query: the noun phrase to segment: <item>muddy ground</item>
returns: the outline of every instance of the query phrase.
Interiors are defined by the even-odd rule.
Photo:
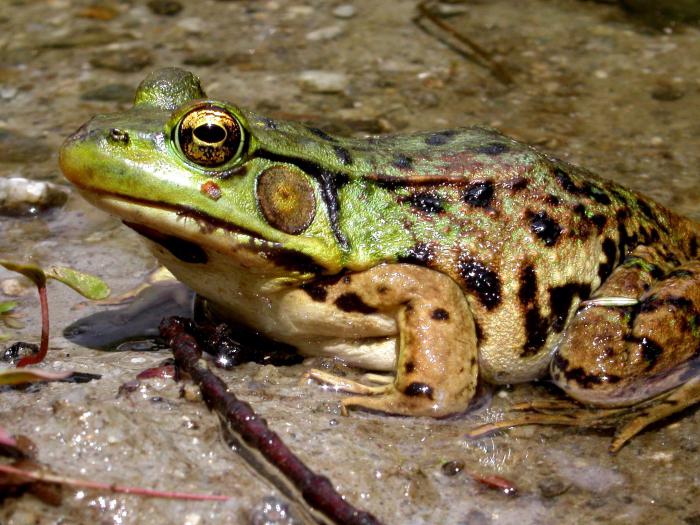
[[[102,276],[118,295],[141,284],[156,264],[135,235],[109,216],[89,207],[61,178],[55,157],[62,140],[92,115],[127,108],[138,82],[153,68],[183,66],[200,76],[208,93],[273,117],[304,120],[324,130],[357,136],[484,124],[650,195],[678,212],[700,220],[700,33],[695,26],[649,27],[611,5],[571,0],[473,1],[444,5],[445,20],[490,52],[515,81],[506,85],[489,70],[450,49],[431,25],[426,32],[414,23],[415,0],[334,2],[320,1],[142,2],[138,1],[3,0],[0,12],[0,175],[56,182],[70,193],[67,204],[32,218],[3,217],[0,221],[0,258],[30,258],[41,265],[64,264]],[[691,410],[669,424],[646,431],[615,456],[607,454],[610,433],[530,426],[474,441],[464,438],[467,426],[499,416],[513,401],[552,398],[546,384],[494,389],[490,403],[458,420],[405,419],[357,412],[346,418],[339,414],[337,394],[298,380],[310,363],[284,368],[249,364],[222,374],[235,393],[252,404],[310,467],[329,476],[347,498],[388,524],[654,523],[696,525],[700,523],[700,461],[698,451],[699,413]],[[223,441],[217,420],[200,402],[183,397],[181,386],[169,380],[145,380],[130,394],[118,395],[119,386],[166,358],[169,352],[103,352],[71,343],[62,335],[65,326],[108,307],[90,304],[60,285],[50,284],[51,350],[44,368],[101,373],[102,379],[84,384],[53,383],[36,388],[0,391],[0,425],[12,433],[28,435],[37,445],[39,461],[65,476],[163,489],[232,495],[227,503],[183,502],[66,490],[60,507],[50,507],[31,496],[7,499],[0,504],[1,524],[209,524],[277,523],[264,513],[266,502],[282,496],[253,471]],[[15,276],[2,270],[3,289],[19,301],[25,329],[2,329],[9,341],[38,339],[38,302],[30,286],[20,281],[19,293],[6,283]],[[472,475],[500,475],[518,485],[518,495],[508,495],[475,482]],[[442,467],[448,461],[464,462],[465,469],[456,473]]]

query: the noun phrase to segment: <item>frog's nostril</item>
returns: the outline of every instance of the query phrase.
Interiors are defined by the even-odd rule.
[[[108,137],[110,141],[118,143],[125,144],[125,145],[129,143],[129,136],[128,132],[118,128],[111,128],[108,133]]]

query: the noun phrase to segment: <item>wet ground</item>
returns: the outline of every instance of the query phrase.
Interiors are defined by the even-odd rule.
[[[127,107],[135,88],[149,70],[174,64],[198,73],[208,93],[274,117],[304,120],[327,131],[358,135],[485,124],[646,193],[679,212],[700,220],[700,32],[694,27],[654,30],[624,15],[616,6],[570,0],[476,1],[446,5],[449,23],[490,51],[515,81],[511,86],[500,82],[489,70],[461,56],[413,23],[416,1],[355,2],[292,1],[182,2],[7,0],[0,13],[0,175],[63,183],[55,160],[60,141],[92,115]],[[297,380],[309,364],[283,368],[248,364],[224,375],[234,391],[249,402],[311,467],[329,476],[347,498],[389,524],[661,523],[694,525],[700,523],[699,412],[689,412],[668,425],[645,432],[614,457],[607,454],[610,434],[539,427],[522,428],[473,442],[464,438],[468,424],[496,416],[513,401],[551,396],[546,387],[529,385],[495,392],[491,405],[462,420],[401,419],[363,413],[339,416],[338,395]],[[171,490],[220,493],[234,496],[228,503],[193,503],[66,491],[60,508],[49,507],[29,496],[0,503],[0,524],[38,523],[259,523],[267,496],[280,496],[224,445],[216,418],[169,380],[147,380],[129,394],[118,395],[119,386],[169,356],[167,351],[107,353],[76,346],[61,336],[64,326],[106,307],[89,304],[71,292],[52,284],[50,294],[53,328],[47,368],[101,373],[103,379],[82,385],[57,383],[22,391],[0,391],[0,425],[12,433],[28,435],[39,448],[39,460],[55,472],[72,477]],[[34,219],[4,217],[0,223],[0,258],[29,257],[40,265],[64,264],[102,276],[118,294],[137,286],[156,265],[133,232],[89,206],[71,191],[67,205]],[[27,328],[2,331],[12,339],[37,340],[37,299],[28,284],[13,290],[12,274],[1,272],[2,290],[18,300]],[[510,496],[475,482],[470,474],[503,476],[519,486],[518,496]],[[450,460],[465,463],[460,473],[442,466]]]

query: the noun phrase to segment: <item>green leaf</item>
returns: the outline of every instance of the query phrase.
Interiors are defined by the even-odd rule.
[[[68,286],[86,298],[93,300],[100,300],[108,297],[111,291],[107,284],[98,277],[69,268],[55,266],[48,269],[45,277],[57,280]]]
[[[0,259],[0,265],[11,271],[19,273],[33,281],[37,287],[43,287],[46,283],[46,275],[43,270],[39,267],[30,263],[20,263],[8,260]]]
[[[8,260],[0,259],[0,265],[11,271],[20,273],[34,282],[37,287],[45,286],[47,278],[50,278],[58,281],[68,286],[86,298],[93,300],[100,300],[108,297],[111,291],[106,283],[102,280],[95,276],[66,267],[55,266],[50,268],[45,272],[38,266],[28,263],[20,263]]]
[[[0,385],[13,385],[43,381],[52,381],[65,379],[71,375],[72,371],[62,372],[48,372],[38,369],[22,369],[12,368],[10,369],[0,370]]]
[[[15,308],[16,308],[17,304],[19,304],[15,301],[3,301],[5,302],[0,302],[0,314],[4,314],[9,312]]]

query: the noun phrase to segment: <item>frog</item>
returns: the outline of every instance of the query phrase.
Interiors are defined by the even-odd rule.
[[[156,258],[180,280],[206,299],[218,317],[247,326],[273,340],[291,345],[304,356],[333,357],[373,373],[356,381],[319,369],[310,369],[306,376],[351,394],[341,400],[342,410],[357,409],[399,416],[443,418],[468,412],[482,384],[504,385],[546,379],[558,386],[572,402],[604,412],[630,411],[635,416],[620,429],[617,448],[649,424],[700,402],[700,224],[671,211],[647,197],[487,128],[475,127],[345,139],[304,123],[269,118],[206,95],[197,76],[176,67],[152,71],[137,88],[133,106],[122,112],[95,116],[64,141],[59,154],[62,172],[88,202],[112,214],[143,238]],[[568,415],[534,414],[511,423],[559,423],[581,419]]]

